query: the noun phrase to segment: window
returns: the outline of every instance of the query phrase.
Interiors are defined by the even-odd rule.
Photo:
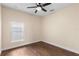
[[[14,42],[19,41],[23,41],[24,39],[24,24],[23,23],[15,22],[11,22],[11,41]]]

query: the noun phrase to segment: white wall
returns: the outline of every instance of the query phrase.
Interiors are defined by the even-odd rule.
[[[0,7],[0,54],[1,52],[1,19],[2,21],[1,14],[1,4]]]
[[[19,11],[14,10],[9,8],[3,7],[2,8],[2,30],[3,28],[2,34],[3,32],[2,37],[2,49],[7,49],[19,46],[32,43],[39,41],[40,41],[40,17],[36,16],[29,15],[26,13]],[[24,28],[25,26],[24,31],[25,29],[24,36],[24,41],[21,41],[12,43],[11,40],[10,26],[10,22],[12,22],[13,21],[20,22],[24,23]]]
[[[43,17],[42,28],[43,32],[42,30],[43,37],[43,41],[47,42],[51,44],[56,45],[69,50],[73,51],[77,53],[79,53],[79,4],[74,4],[74,5],[67,7],[59,11],[58,11],[54,14],[47,16]]]

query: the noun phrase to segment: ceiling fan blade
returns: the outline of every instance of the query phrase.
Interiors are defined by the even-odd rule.
[[[39,4],[41,8],[44,12],[47,12],[47,10],[43,8],[43,7],[40,2]]]
[[[52,3],[46,3],[41,6],[47,6],[51,4]]]
[[[37,10],[35,10],[35,13],[37,13]]]
[[[47,12],[47,10],[43,8],[41,9],[46,12]]]
[[[26,7],[29,8],[37,8],[37,6],[33,6],[31,7]]]

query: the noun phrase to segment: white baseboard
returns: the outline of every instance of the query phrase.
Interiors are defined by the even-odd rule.
[[[52,42],[42,41],[52,45],[56,46],[69,51],[79,54],[79,52],[75,50],[65,47],[61,46],[57,44],[51,43]]]
[[[35,42],[31,42],[24,44],[19,45],[14,47],[2,48],[1,51],[2,51],[6,50],[11,49],[22,46],[34,43],[38,42],[40,41],[33,41]]]

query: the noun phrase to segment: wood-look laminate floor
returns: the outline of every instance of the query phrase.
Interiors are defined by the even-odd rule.
[[[47,43],[43,42],[40,41],[40,42],[35,43],[27,45],[20,47],[12,49],[7,50],[2,52],[2,56],[79,56],[79,54],[74,53],[60,48],[55,46],[53,46]]]

